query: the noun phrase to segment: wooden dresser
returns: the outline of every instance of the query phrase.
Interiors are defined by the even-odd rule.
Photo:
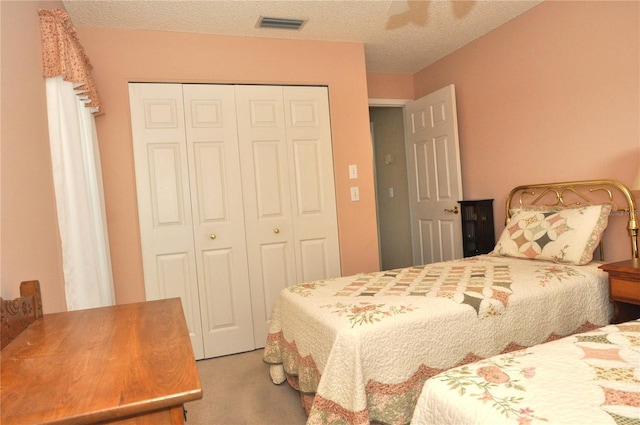
[[[184,422],[183,403],[202,398],[202,391],[181,303],[178,298],[44,315],[42,319],[33,323],[1,352],[1,423],[5,425],[18,424],[83,424],[96,423],[113,424],[180,424]]]

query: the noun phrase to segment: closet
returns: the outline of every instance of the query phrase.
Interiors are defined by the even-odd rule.
[[[181,297],[196,359],[201,359],[250,350],[264,346],[271,312],[280,290],[296,283],[340,276],[340,270],[328,96],[327,87],[195,84],[130,83],[129,87],[131,121],[146,300]]]

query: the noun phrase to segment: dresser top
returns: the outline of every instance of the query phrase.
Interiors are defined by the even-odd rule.
[[[46,314],[26,329],[1,352],[1,422],[6,425],[12,424],[69,422],[78,423],[92,423],[182,404],[202,397],[202,391],[181,303],[178,298],[59,313]]]

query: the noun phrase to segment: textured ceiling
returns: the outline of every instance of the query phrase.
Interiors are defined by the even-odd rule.
[[[107,27],[281,38],[357,42],[364,44],[367,72],[414,73],[535,6],[542,1],[512,0],[425,0],[417,1],[395,0],[292,0],[286,1],[210,0],[206,1],[176,0],[135,1],[131,0],[71,0],[63,2],[75,26]],[[256,24],[260,16],[303,19],[309,20],[299,31],[257,28]]]

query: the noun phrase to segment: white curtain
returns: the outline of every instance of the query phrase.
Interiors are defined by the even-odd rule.
[[[62,76],[46,78],[46,88],[50,141],[59,228],[62,246],[63,267],[67,305],[68,310],[74,310],[113,305],[115,301],[102,187],[100,160],[92,108],[86,107],[86,100],[79,96],[74,83],[64,81]]]

